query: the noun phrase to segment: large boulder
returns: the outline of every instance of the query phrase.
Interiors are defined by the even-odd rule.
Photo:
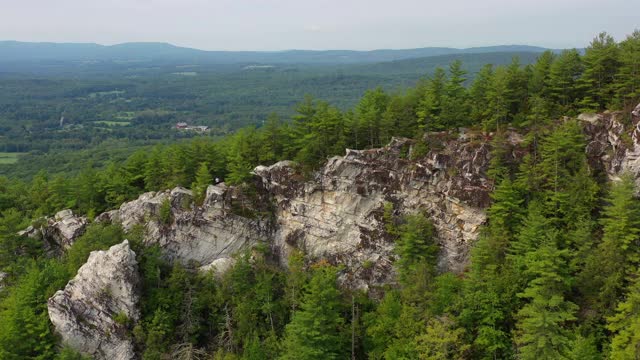
[[[108,251],[92,251],[87,261],[78,271],[77,275],[63,289],[56,292],[48,301],[48,310],[50,319],[63,342],[80,352],[96,359],[123,360],[135,358],[134,346],[127,328],[138,321],[140,316],[138,308],[140,279],[135,253],[130,249],[128,241],[126,240],[120,244],[112,246]]]
[[[69,208],[58,212],[52,217],[41,219],[37,225],[33,225],[18,233],[23,236],[28,236],[34,238],[42,238],[45,250],[50,255],[59,255],[64,251],[73,245],[73,244],[84,232],[88,223],[87,217],[82,216],[76,216]]]

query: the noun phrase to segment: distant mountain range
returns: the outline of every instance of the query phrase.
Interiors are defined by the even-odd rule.
[[[266,51],[208,51],[175,46],[167,43],[127,43],[109,46],[90,43],[42,43],[7,41],[0,41],[0,63],[41,62],[149,62],[198,64],[316,64],[320,65],[377,63],[446,55],[461,54],[512,53],[539,53],[548,49],[540,47],[521,45],[507,45],[469,48],[463,49],[440,47],[395,50],[385,49],[368,51],[336,50],[313,51],[308,50]]]

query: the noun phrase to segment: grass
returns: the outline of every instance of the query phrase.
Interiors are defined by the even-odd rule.
[[[109,126],[127,126],[131,124],[131,122],[127,121],[94,121],[94,123],[99,124],[103,124]]]
[[[131,111],[126,111],[128,112],[124,112],[118,113],[115,117],[116,119],[123,120],[132,120],[135,116],[135,112]]]
[[[23,155],[27,153],[18,153],[0,152],[0,164],[13,164],[17,162],[20,155]]]

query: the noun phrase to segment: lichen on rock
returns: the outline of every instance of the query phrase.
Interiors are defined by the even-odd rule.
[[[84,216],[76,216],[69,208],[58,212],[52,217],[48,218],[44,218],[35,226],[33,225],[18,233],[18,235],[42,239],[45,251],[50,255],[59,255],[67,249],[72,246],[75,241],[83,234],[88,224],[88,219]]]
[[[97,359],[122,360],[135,358],[134,346],[127,327],[137,322],[141,316],[138,308],[140,279],[135,253],[130,249],[128,241],[126,240],[120,244],[112,246],[108,251],[92,251],[87,261],[78,271],[77,275],[63,289],[56,292],[48,301],[48,311],[50,319],[63,342],[78,351]]]

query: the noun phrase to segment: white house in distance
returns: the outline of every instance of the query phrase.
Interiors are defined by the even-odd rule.
[[[175,124],[175,128],[178,130],[191,131],[202,132],[206,132],[210,130],[208,126],[197,125],[193,126],[194,125],[189,125],[185,122],[180,122]]]

